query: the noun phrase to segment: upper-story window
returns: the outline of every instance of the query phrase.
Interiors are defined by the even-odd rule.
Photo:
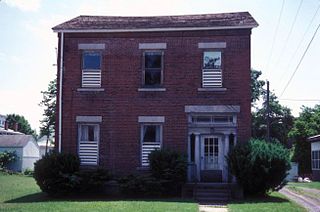
[[[204,88],[217,87],[222,87],[222,60],[221,51],[207,51],[203,52],[203,58],[202,77],[202,87]]]
[[[162,85],[163,77],[163,52],[161,51],[148,51],[143,53],[143,81],[144,86],[149,87],[159,87]]]
[[[95,51],[84,51],[82,55],[82,87],[87,88],[97,88],[101,87],[101,57],[101,52]]]

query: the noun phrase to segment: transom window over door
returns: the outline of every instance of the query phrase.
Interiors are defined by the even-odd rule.
[[[144,86],[149,87],[158,87],[162,85],[163,77],[163,52],[161,51],[147,51],[149,52],[144,52],[143,59],[144,59],[143,76]]]
[[[222,87],[222,56],[220,51],[207,51],[203,52],[203,58],[202,77],[202,87],[206,88],[215,87]]]
[[[80,160],[80,164],[83,165],[97,165],[98,163],[98,154],[99,134],[99,125],[97,124],[79,124],[79,145],[78,152]]]
[[[151,152],[157,149],[160,149],[161,147],[162,133],[162,125],[154,124],[143,124],[141,127],[141,140],[142,145],[141,150],[141,165],[144,166],[149,166],[149,162],[148,157]]]
[[[82,87],[91,88],[101,87],[101,52],[91,51],[84,51],[82,57]]]

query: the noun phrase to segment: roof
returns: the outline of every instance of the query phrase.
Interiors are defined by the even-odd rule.
[[[23,133],[9,129],[6,130],[6,129],[0,127],[0,136],[3,135],[24,135],[24,133]]]
[[[319,142],[320,140],[320,133],[319,135],[311,136],[313,137],[308,137],[308,139],[307,140],[311,142]]]
[[[30,141],[35,142],[35,140],[32,135],[0,135],[0,147],[23,147]]]
[[[51,28],[56,32],[110,32],[133,31],[166,31],[189,30],[219,29],[234,28],[251,28],[256,27],[259,25],[248,12],[238,12],[234,13],[207,14],[193,15],[167,16],[150,16],[140,17],[118,16],[80,16]]]

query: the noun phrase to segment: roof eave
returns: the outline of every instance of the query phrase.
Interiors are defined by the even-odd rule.
[[[54,32],[59,33],[63,32],[64,33],[102,33],[123,32],[148,32],[175,31],[193,31],[210,30],[214,30],[235,29],[250,29],[258,27],[258,23],[254,25],[233,26],[208,27],[187,27],[167,28],[151,28],[131,29],[55,29],[55,26],[53,29]]]

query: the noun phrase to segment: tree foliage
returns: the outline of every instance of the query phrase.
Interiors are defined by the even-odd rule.
[[[291,109],[287,107],[280,104],[277,97],[272,93],[270,93],[270,99],[269,103],[270,111],[270,138],[279,140],[282,144],[287,145],[288,143],[288,134],[290,130],[293,126],[294,118],[291,113]],[[267,112],[266,95],[263,97],[265,101],[261,108],[257,108],[256,111],[252,112],[252,136],[255,138],[266,139],[267,133]]]
[[[45,136],[43,135],[49,136],[54,132],[55,122],[56,101],[57,85],[57,80],[55,79],[49,82],[48,89],[45,91],[41,91],[42,95],[43,93],[43,98],[39,105],[43,107],[44,108],[43,119],[39,122],[41,123],[40,130],[40,136]]]
[[[36,133],[35,131],[31,129],[31,127],[29,123],[25,118],[24,116],[16,114],[8,114],[6,120],[7,124],[8,122],[8,127],[11,129],[15,129],[15,125],[17,122],[18,126],[18,131],[28,135],[34,135],[34,137]]]
[[[261,80],[258,79],[262,73],[261,71],[256,71],[258,70],[251,69],[251,101],[252,105],[256,105],[255,104],[259,99],[260,101],[261,96],[265,95],[266,94],[266,90],[262,88],[265,84],[265,81]]]
[[[310,142],[306,141],[308,137],[316,135],[320,133],[320,105],[316,105],[316,106],[312,108],[303,106],[302,111],[299,116],[296,120],[293,127],[289,133],[289,137],[293,139],[295,146],[294,151],[293,160],[299,163],[299,170],[300,174],[309,173],[311,172],[310,155]]]

